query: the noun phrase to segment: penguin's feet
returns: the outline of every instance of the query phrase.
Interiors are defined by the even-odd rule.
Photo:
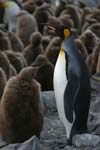
[[[84,130],[80,130],[75,133],[77,134],[88,134],[89,133],[88,129],[82,129]]]
[[[74,134],[73,132],[73,135],[68,139],[67,140],[67,145],[72,146],[72,139],[74,135],[79,134],[89,134],[89,133],[88,129],[83,129],[85,130],[76,130]]]
[[[68,146],[72,146],[72,139],[67,139],[67,144]]]

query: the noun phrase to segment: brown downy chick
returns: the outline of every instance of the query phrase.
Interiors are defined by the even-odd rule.
[[[18,36],[13,32],[8,32],[7,34],[11,44],[12,50],[15,52],[22,52],[22,51],[24,48],[24,46],[22,42]]]
[[[92,53],[92,52],[94,48],[97,44],[98,43],[98,39],[97,36],[90,30],[88,29],[80,35],[80,39],[83,43],[87,49],[88,53],[88,54]]]
[[[88,54],[87,50],[85,46],[80,39],[75,39],[75,42],[81,54],[85,61],[86,57],[87,59]]]
[[[22,5],[24,9],[25,10],[32,14],[36,9],[37,7],[33,0],[29,0],[23,3],[22,4]]]
[[[62,24],[66,24],[69,28],[73,28],[74,27],[74,23],[72,19],[71,19],[69,15],[62,15],[60,16],[59,17],[59,18],[62,23]]]
[[[100,43],[99,41],[98,48],[99,53],[98,56],[97,65],[96,72],[100,72]]]
[[[15,68],[17,72],[18,74],[24,66],[23,65],[21,59],[17,57],[15,53],[12,51],[7,51],[5,52],[10,62]]]
[[[39,31],[39,32],[43,33],[44,25],[44,24],[48,22],[49,18],[51,15],[48,9],[48,7],[49,7],[51,6],[47,4],[42,6],[41,6],[37,8],[33,14],[33,15],[36,19],[38,25]]]
[[[23,68],[28,66],[27,62],[24,56],[23,57],[23,53],[17,52],[15,52],[16,57],[19,58],[22,63]]]
[[[82,32],[84,30],[82,29],[85,23],[86,24],[88,23],[85,21],[90,20],[90,17],[86,17],[88,16],[94,11],[89,7],[85,7],[80,10],[82,10],[81,15],[81,28]],[[85,26],[86,26],[86,25],[85,24]],[[85,27],[84,26],[84,28],[85,28]]]
[[[44,51],[45,51],[50,41],[50,37],[48,36],[42,36],[42,42]]]
[[[36,59],[32,65],[34,67],[38,67],[38,69],[35,79],[40,83],[42,91],[54,90],[53,89],[53,79],[54,65],[49,61],[45,55],[39,55]]]
[[[90,26],[88,28],[100,38],[100,23],[95,23]]]
[[[100,46],[100,42],[93,50],[92,54],[91,54],[90,58],[87,57],[86,63],[87,63],[89,70],[89,74],[91,75],[95,73],[96,73],[96,69],[98,61],[99,54]],[[88,59],[92,59],[91,60],[90,62],[91,62],[90,64]]]
[[[29,45],[24,49],[23,54],[28,64],[29,65],[30,65],[34,62],[36,58],[39,54],[43,54],[44,52],[42,42],[42,37],[40,33],[38,32],[36,32],[32,34],[30,40],[30,45]]]
[[[0,66],[5,72],[8,80],[11,76],[11,73],[10,62],[8,58],[4,52],[0,51]]]
[[[55,7],[55,16],[58,17],[59,17],[61,12],[65,9],[66,5],[66,2],[63,0],[61,1],[60,1],[59,5]]]
[[[65,15],[66,14],[70,15],[70,16],[74,23],[74,27],[78,29],[80,29],[81,23],[81,18],[80,13],[78,9],[75,5],[66,5],[66,7],[61,13],[61,15]]]
[[[21,0],[21,3],[27,2],[27,0]]]
[[[12,64],[10,64],[11,72],[11,77],[17,75],[17,72],[15,68]]]
[[[86,7],[86,3],[85,5],[84,1],[79,1],[79,6],[81,9]]]
[[[100,71],[100,49],[99,51],[98,62],[97,63],[96,72],[99,73]]]
[[[0,100],[1,102],[1,98],[3,94],[4,89],[6,85],[7,79],[6,75],[3,69],[0,67]]]
[[[8,38],[4,32],[0,30],[0,50],[3,51],[11,49],[11,46],[9,38]]]
[[[25,48],[29,43],[29,40],[32,33],[36,31],[38,31],[37,23],[33,15],[32,15],[25,11],[21,11],[18,16],[17,23],[17,29],[16,33],[17,35],[22,41],[24,45]]]
[[[45,0],[34,0],[34,3],[38,6],[39,6],[43,5],[44,1]]]
[[[96,21],[100,22],[100,16],[99,18],[100,14],[100,10],[96,8],[94,9],[93,9],[92,13],[91,13],[85,18],[89,17],[87,18],[92,18],[98,20]]]
[[[82,33],[86,30],[91,28],[89,27],[93,24],[97,23],[98,22],[94,19],[92,18],[87,19],[89,20],[85,20],[83,24],[82,23],[81,32]]]
[[[4,90],[4,92],[1,100],[0,115],[0,131],[2,139],[8,143],[21,143],[25,141],[34,135],[35,135],[39,138],[42,130],[43,124],[43,106],[41,96],[41,91],[39,83],[33,78],[35,77],[37,70],[37,68],[30,67],[26,67],[17,75],[9,79]]]
[[[60,38],[56,37],[54,37],[49,44],[46,49],[45,54],[51,63],[55,66],[56,62],[59,52],[61,46],[61,42]]]
[[[50,63],[50,62],[47,57],[43,54],[39,54],[35,60],[32,64],[31,66],[34,67],[38,67],[44,64]]]

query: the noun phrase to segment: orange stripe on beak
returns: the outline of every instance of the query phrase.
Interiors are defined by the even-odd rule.
[[[56,29],[56,28],[52,26],[48,26],[49,29],[55,31]]]

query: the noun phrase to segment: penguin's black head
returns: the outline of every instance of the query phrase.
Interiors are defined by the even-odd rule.
[[[71,34],[71,29],[68,27],[64,25],[60,24],[56,25],[48,25],[48,29],[53,30],[56,34],[58,36],[62,39],[60,40],[64,40],[65,38],[69,38]]]

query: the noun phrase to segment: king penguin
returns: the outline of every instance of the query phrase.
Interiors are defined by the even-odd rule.
[[[86,65],[81,55],[80,54],[78,49],[75,44],[74,40],[74,36],[71,32],[71,29],[70,29],[64,25],[60,24],[52,27],[51,23],[48,27],[49,29],[54,30],[61,39],[62,42],[60,51],[58,57],[55,67],[54,72],[54,76],[53,81],[54,85],[54,89],[56,101],[57,106],[58,114],[65,127],[67,138],[68,144],[71,145],[72,143],[72,137],[76,134],[88,133],[87,123],[89,110],[90,104],[90,80],[88,70]]]
[[[15,32],[16,30],[17,16],[19,12],[20,12],[22,8],[20,3],[16,0],[1,0],[0,3],[0,7],[1,5],[4,9],[4,13],[5,11],[4,15],[4,19],[3,19],[5,24],[7,24],[9,32],[10,31],[11,32]]]

